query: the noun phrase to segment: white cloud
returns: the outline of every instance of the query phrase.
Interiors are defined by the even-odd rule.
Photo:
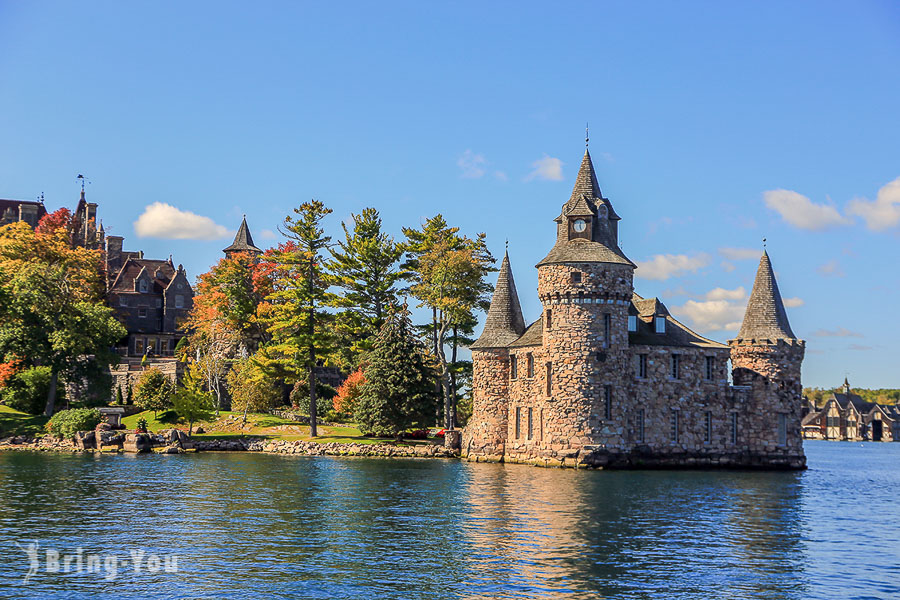
[[[480,178],[485,174],[486,170],[487,161],[483,155],[474,153],[469,148],[457,159],[457,164],[460,168],[462,172],[460,176],[464,178]]]
[[[729,260],[737,261],[738,260],[748,260],[761,258],[762,254],[761,250],[750,248],[723,247],[718,249],[718,253],[723,257]]]
[[[713,289],[706,293],[704,297],[707,300],[742,300],[747,298],[745,287],[741,286],[733,290],[730,290],[719,287]]]
[[[711,257],[703,252],[692,256],[667,254],[663,255],[656,255],[649,260],[636,263],[638,268],[635,272],[636,277],[653,280],[663,280],[689,272],[694,272],[708,265]]]
[[[727,261],[722,261],[720,265],[722,269],[726,272],[732,272],[736,269],[735,265]]]
[[[793,297],[791,298],[787,298],[783,299],[783,303],[785,307],[790,308],[794,308],[802,306],[806,303],[804,300],[798,297]]]
[[[134,223],[134,229],[138,237],[151,237],[165,239],[181,239],[212,240],[227,237],[229,232],[225,227],[214,222],[211,218],[184,211],[166,203],[156,202],[145,207],[144,211]]]
[[[869,346],[856,344],[852,344],[848,346],[848,349],[852,351],[867,351],[872,350],[875,348],[873,346]]]
[[[839,327],[834,330],[819,329],[811,334],[817,337],[850,337],[861,338],[865,337],[861,333],[849,330],[843,327]]]
[[[551,157],[545,153],[544,156],[531,164],[533,171],[524,180],[529,181],[535,179],[558,181],[563,180],[562,167],[563,163],[560,159]]]
[[[273,230],[265,229],[260,232],[260,238],[270,240],[277,239],[278,235]]]
[[[692,327],[702,332],[727,330],[728,331],[735,331],[740,328],[745,310],[745,301],[737,302],[724,299],[702,301],[688,300],[684,305],[672,307],[672,311],[677,317],[689,320]]]
[[[830,260],[817,268],[817,272],[824,276],[844,277],[845,274],[840,264],[837,260]]]
[[[855,198],[847,205],[847,213],[864,218],[868,229],[875,231],[882,231],[897,226],[900,221],[900,176],[884,186],[879,190],[875,201],[868,201],[863,198]]]
[[[783,219],[790,224],[801,229],[816,231],[838,226],[849,225],[852,221],[839,213],[835,206],[814,203],[808,197],[793,191],[780,189],[763,192],[764,200],[766,205],[780,214]]]

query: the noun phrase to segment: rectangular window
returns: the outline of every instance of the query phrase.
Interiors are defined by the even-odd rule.
[[[672,410],[671,414],[670,433],[672,442],[678,443],[679,439],[679,414],[677,410]]]
[[[141,318],[146,318],[147,316],[147,308],[141,306],[138,310],[138,317]]]
[[[637,442],[644,442],[644,420],[645,413],[644,409],[639,409],[637,416]]]
[[[714,379],[715,373],[715,359],[711,356],[706,356],[706,374],[705,379],[710,381]]]
[[[119,306],[124,307],[128,306],[127,296],[120,296],[119,299]]]
[[[628,332],[637,332],[637,316],[633,315],[628,315]]]
[[[672,379],[680,379],[680,355],[674,353],[671,357],[671,375]]]
[[[517,379],[517,357],[513,354],[510,359],[510,375],[511,379]]]
[[[732,444],[735,445],[738,443],[738,417],[737,413],[731,413],[730,435]]]
[[[138,354],[143,354],[144,348],[144,344],[143,339],[135,339],[135,353]]]
[[[540,408],[539,415],[539,439],[543,441],[544,435],[544,410]]]
[[[533,438],[533,408],[529,407],[527,415],[527,439],[530,440]]]
[[[545,313],[545,324],[548,331],[552,330],[552,311],[551,309],[547,309]]]
[[[162,304],[162,300],[159,298],[158,297],[155,301],[155,304],[156,308],[161,308]]]
[[[184,308],[184,296],[182,295],[176,295],[175,298],[175,307],[178,309]]]
[[[666,321],[665,317],[655,317],[655,332],[658,334],[664,334],[666,331]]]
[[[552,393],[552,362],[546,362],[546,386],[545,395],[549,397]]]
[[[582,273],[580,272],[575,271],[571,272],[571,283],[576,284],[580,284],[582,281]]]
[[[786,415],[782,413],[777,415],[777,425],[778,445],[783,446],[787,445],[787,430]]]
[[[648,359],[648,355],[644,354],[637,355],[636,376],[641,379],[647,379]]]
[[[611,314],[603,314],[603,348],[609,348],[611,344]]]
[[[708,443],[712,441],[712,413],[708,411],[705,414],[705,436],[704,441]]]
[[[611,385],[604,385],[604,418],[609,421],[612,417],[612,401],[613,397]]]
[[[514,431],[516,440],[520,437],[520,413],[521,409],[517,406],[515,410],[515,431]]]
[[[534,378],[534,361],[532,352],[526,355],[527,378]]]

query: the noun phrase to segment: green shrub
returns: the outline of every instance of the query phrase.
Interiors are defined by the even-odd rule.
[[[152,410],[155,415],[172,407],[172,396],[175,391],[175,386],[169,378],[157,368],[152,368],[143,372],[139,380],[134,400],[136,405],[144,410]]]
[[[305,415],[309,415],[310,406],[309,389],[308,382],[297,382],[291,391],[290,398],[292,405],[297,407],[300,412]],[[317,411],[320,415],[324,413],[333,406],[333,399],[337,394],[337,390],[328,384],[317,382],[316,386],[317,398]]]
[[[64,410],[57,413],[53,416],[47,424],[47,429],[52,436],[59,438],[73,438],[76,432],[81,431],[93,430],[101,421],[101,416],[98,410],[87,408],[78,409]]]
[[[45,410],[51,375],[50,367],[34,367],[17,373],[11,377],[8,384],[2,391],[2,402],[13,409],[32,414],[40,414]],[[57,389],[57,402],[64,386],[60,385]]]

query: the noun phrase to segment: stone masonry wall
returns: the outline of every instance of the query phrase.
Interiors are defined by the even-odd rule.
[[[507,349],[493,349],[473,350],[473,414],[463,432],[461,447],[462,456],[469,456],[471,460],[490,461],[502,461],[505,449],[507,422],[507,414],[509,406],[509,354]]]

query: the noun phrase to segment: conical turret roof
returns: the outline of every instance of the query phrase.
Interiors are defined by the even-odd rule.
[[[246,221],[245,215],[239,228],[232,244],[223,250],[226,254],[243,252],[256,253],[262,253],[262,250],[255,246]]]
[[[586,198],[591,201],[600,200],[605,200],[600,189],[597,178],[588,149],[585,149],[585,153],[583,157],[571,196],[567,204],[567,208],[574,207],[580,198]],[[609,213],[609,218],[617,220],[621,218],[615,212],[609,202],[602,202],[607,205]],[[564,209],[565,214],[570,214],[569,210]]]
[[[773,341],[781,339],[793,340],[797,338],[791,329],[768,254],[764,250],[740,331],[737,338],[747,340],[769,340]]]
[[[511,269],[507,252],[502,261],[497,282],[482,334],[469,348],[475,349],[482,348],[500,348],[508,346],[522,335],[526,328]]]

